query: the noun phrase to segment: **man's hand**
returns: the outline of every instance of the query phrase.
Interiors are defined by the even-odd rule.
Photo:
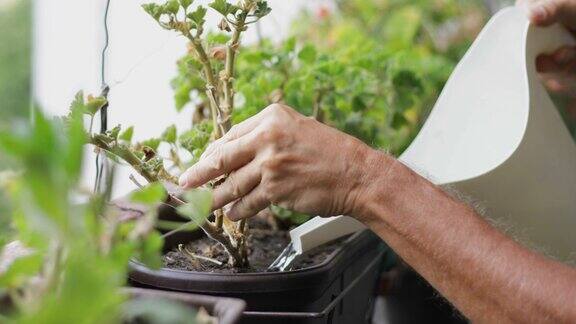
[[[541,73],[545,83],[550,91],[572,97],[576,99],[576,47],[564,47],[551,54],[540,56],[537,61],[537,69]],[[547,26],[556,23],[561,23],[576,34],[576,0],[519,0],[518,4],[523,5],[527,7],[529,17],[533,24],[540,26]]]
[[[534,24],[542,26],[547,26],[556,23],[561,23],[571,30],[576,31],[576,0],[518,0],[516,4],[526,6],[528,11],[529,17]]]
[[[272,204],[303,213],[325,216],[331,216],[344,214],[351,215],[356,212],[358,198],[362,195],[371,177],[370,170],[385,172],[372,166],[379,160],[387,157],[383,154],[378,153],[360,141],[312,119],[301,115],[289,107],[278,105],[272,105],[257,115],[233,127],[230,132],[209,147],[199,162],[185,173],[180,180],[182,186],[188,188],[200,186],[223,175],[228,174],[227,180],[214,190],[214,209],[229,205],[228,217],[233,220],[251,217]]]

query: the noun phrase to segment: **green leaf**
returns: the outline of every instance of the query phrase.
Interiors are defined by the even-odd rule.
[[[141,252],[140,250],[139,260],[152,269],[160,269],[162,265],[162,261],[161,252],[164,245],[164,239],[161,234],[155,231],[146,237],[141,246]]]
[[[179,0],[168,0],[164,5],[164,10],[168,13],[174,14],[175,15],[179,12],[180,8],[180,3],[177,1]]]
[[[0,275],[0,287],[8,287],[12,288],[17,287],[32,276],[36,275],[40,270],[43,262],[42,255],[38,253],[28,254],[28,255],[16,258],[10,265],[6,271]]]
[[[258,1],[256,9],[253,15],[259,18],[262,18],[267,15],[271,13],[272,9],[268,6],[268,2],[266,1]]]
[[[163,141],[164,141],[171,144],[175,144],[177,139],[177,130],[175,125],[171,125],[163,132],[162,137]]]
[[[274,215],[280,219],[284,220],[288,220],[291,224],[299,225],[304,223],[311,219],[311,216],[306,214],[299,213],[279,207],[279,206],[272,205],[271,210]]]
[[[184,198],[187,204],[181,206],[177,209],[178,213],[183,216],[188,218],[193,221],[197,224],[203,224],[210,214],[211,212],[212,203],[213,195],[211,190],[205,189],[196,189],[188,191],[184,194]]]
[[[408,121],[403,114],[399,113],[395,113],[392,119],[392,121],[391,125],[393,128],[394,129],[399,129],[402,127],[406,126],[408,123]]]
[[[290,37],[284,42],[283,47],[283,51],[286,53],[290,53],[294,51],[296,47],[296,38],[294,37]]]
[[[182,147],[191,153],[197,150],[204,151],[207,145],[210,140],[212,129],[212,123],[203,123],[195,126],[190,130],[182,134],[179,138],[179,142]]]
[[[128,128],[125,131],[120,134],[119,139],[127,142],[131,142],[133,138],[134,131],[134,127],[132,126]]]
[[[214,0],[213,2],[209,4],[209,8],[210,7],[218,12],[225,17],[230,14],[234,14],[239,8],[229,3],[225,0]]]
[[[316,48],[312,45],[310,44],[306,44],[300,51],[298,55],[299,59],[307,63],[311,63],[315,61],[317,57],[317,52]]]
[[[388,45],[398,49],[413,46],[414,40],[418,34],[422,24],[422,14],[421,9],[416,6],[405,6],[403,9],[397,10],[389,16],[384,28],[388,41]]]
[[[207,35],[207,42],[211,44],[223,44],[227,43],[230,39],[230,36],[224,33],[220,32],[216,33],[212,32]]]
[[[79,112],[70,114],[66,130],[67,143],[65,152],[64,165],[69,179],[72,183],[76,183],[79,179],[81,172],[83,161],[84,146],[87,141],[87,136],[84,125],[83,115]]]
[[[165,188],[159,183],[154,183],[142,189],[131,194],[130,198],[132,202],[140,203],[145,205],[152,206],[162,202],[166,199],[167,195]]]
[[[79,91],[75,96],[75,98],[71,104],[70,109],[70,114],[74,114],[78,112],[84,113],[86,112],[85,108],[84,97],[83,91]]]
[[[107,131],[106,134],[111,138],[115,140],[117,140],[121,131],[121,127],[122,126],[118,125],[112,129]]]
[[[29,146],[25,139],[21,138],[17,136],[11,132],[7,131],[0,131],[0,150],[9,155],[15,158],[21,158],[27,154]]]
[[[157,151],[159,146],[161,142],[161,140],[156,138],[152,138],[141,142],[140,145],[148,147],[155,151]]]
[[[97,97],[93,98],[94,97],[89,97],[85,105],[85,113],[91,116],[93,116],[98,112],[107,104],[107,100],[105,98],[101,97]]]
[[[181,6],[186,9],[195,1],[193,0],[179,0]]]
[[[413,71],[407,70],[402,70],[394,75],[393,80],[393,84],[397,90],[402,91],[407,91],[415,93],[420,93],[423,89],[422,81]]]
[[[146,4],[142,5],[142,8],[152,17],[156,20],[158,21],[160,18],[163,12],[161,7],[157,4],[153,3],[148,3],[150,4]]]
[[[198,26],[202,26],[205,22],[205,18],[207,11],[207,9],[203,6],[198,6],[195,11],[191,12],[187,14],[187,17],[194,22]]]

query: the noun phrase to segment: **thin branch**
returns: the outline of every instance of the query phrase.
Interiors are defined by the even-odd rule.
[[[145,187],[144,186],[138,182],[138,181],[134,175],[132,173],[129,177],[129,178],[137,187],[141,189]]]
[[[182,254],[190,258],[199,260],[204,261],[210,262],[219,266],[223,266],[223,263],[218,260],[200,255],[196,254],[191,251],[186,247],[185,246],[184,248],[182,244],[179,244],[178,249]]]

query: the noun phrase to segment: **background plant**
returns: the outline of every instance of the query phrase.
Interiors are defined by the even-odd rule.
[[[0,0],[0,45],[0,89],[0,125],[15,117],[26,118],[30,110],[29,110],[31,75],[31,58],[32,36],[31,31],[32,23],[31,19],[32,13],[31,8],[31,4],[29,0],[18,0],[12,1]]]
[[[232,118],[233,123],[237,123],[257,113],[269,104],[281,102],[361,139],[373,147],[386,150],[395,155],[400,155],[413,139],[451,72],[484,22],[486,16],[480,1],[443,0],[439,1],[373,0],[335,1],[336,9],[322,7],[316,12],[306,12],[295,22],[293,36],[279,44],[263,38],[256,44],[244,47],[237,63],[236,88],[238,92]],[[178,74],[172,82],[175,93],[176,109],[181,110],[189,106],[193,107],[192,121],[197,126],[207,114],[208,101],[202,90],[203,82],[198,76],[199,64],[193,53],[187,53],[178,63]],[[291,219],[298,223],[305,221],[308,217],[274,207],[273,211],[278,217]],[[208,36],[208,42],[217,43],[227,39],[228,35],[215,33]]]

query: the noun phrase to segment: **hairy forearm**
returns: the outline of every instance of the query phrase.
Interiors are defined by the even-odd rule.
[[[501,233],[476,214],[474,210],[463,203],[456,200],[400,163],[383,154],[372,152],[367,160],[374,173],[370,176],[372,180],[357,205],[361,206],[355,215],[386,241],[407,262],[469,318],[479,322],[576,322],[576,269],[548,259],[523,247]]]

